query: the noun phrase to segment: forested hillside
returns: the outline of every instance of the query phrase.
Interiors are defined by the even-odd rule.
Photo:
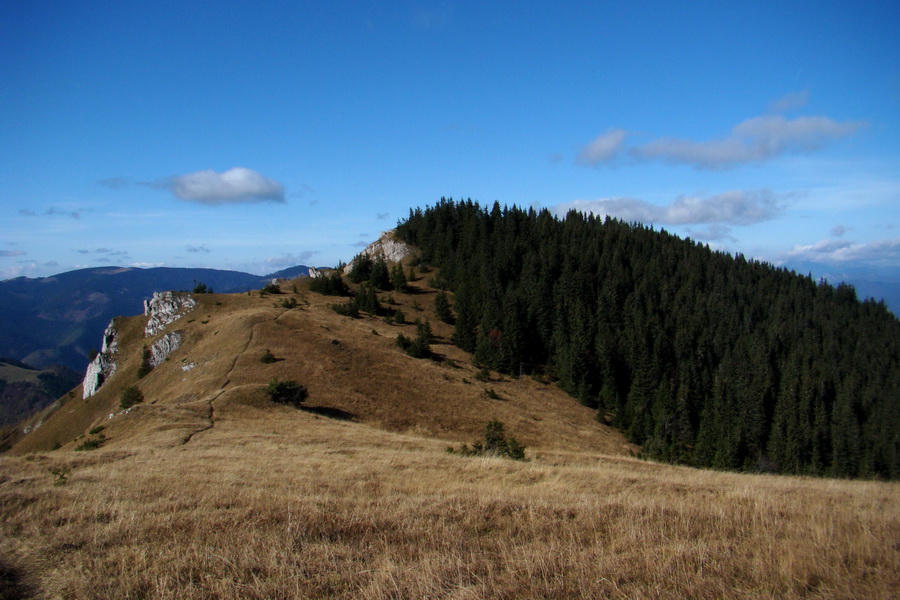
[[[725,254],[652,228],[572,213],[559,220],[548,212],[493,206],[490,211],[474,202],[442,199],[436,206],[412,211],[396,235],[422,250],[422,259],[440,268],[439,283],[454,291],[455,344],[473,353],[482,365],[509,374],[546,373],[582,402],[598,409],[598,418],[610,420],[651,457],[680,463],[730,469],[839,476],[897,478],[900,474],[900,322],[880,301],[859,301],[851,285],[834,286],[763,263]]]

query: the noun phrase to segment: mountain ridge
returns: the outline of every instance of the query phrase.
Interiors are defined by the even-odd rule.
[[[190,290],[200,283],[220,292],[241,292],[262,287],[274,277],[282,277],[307,271],[308,267],[301,265],[264,276],[218,269],[161,267],[147,268],[108,266],[75,270],[41,278],[20,277],[0,282],[0,310],[6,317],[0,321],[0,353],[37,367],[59,363],[81,371],[89,361],[89,355],[107,324],[114,316],[138,314],[142,308],[142,302],[156,291],[173,289]]]
[[[515,436],[528,445],[586,450],[590,448],[628,455],[636,451],[620,434],[591,418],[591,412],[554,386],[527,378],[481,377],[467,353],[449,344],[450,326],[438,321],[430,307],[437,292],[421,278],[410,283],[409,294],[392,293],[395,308],[433,323],[435,360],[418,360],[405,355],[395,344],[397,334],[414,332],[416,323],[399,324],[371,315],[356,320],[340,316],[331,309],[334,298],[308,291],[308,278],[281,284],[281,294],[195,294],[196,307],[156,335],[146,337],[144,331],[147,315],[115,318],[118,351],[113,355],[118,367],[95,395],[83,399],[79,387],[27,423],[31,431],[13,446],[13,454],[76,447],[88,430],[103,424],[110,447],[150,444],[180,445],[213,427],[221,415],[250,409],[280,410],[266,399],[264,389],[268,381],[296,379],[309,389],[310,398],[302,409],[316,414],[344,419],[386,430],[467,441],[477,437],[485,422],[495,417],[505,421]],[[179,348],[144,377],[138,377],[142,347],[175,330],[183,340]],[[131,384],[140,388],[146,401],[124,415],[119,407],[120,393]],[[260,361],[266,351],[277,358],[269,365]],[[427,382],[428,395],[421,394],[422,381]],[[297,304],[290,309],[283,305],[291,298]]]

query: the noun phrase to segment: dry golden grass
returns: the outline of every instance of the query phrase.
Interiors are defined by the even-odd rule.
[[[141,347],[154,341],[143,338],[144,316],[116,319],[120,337],[117,371],[93,397],[82,401],[80,388],[57,409],[42,414],[43,425],[17,443],[12,454],[49,450],[59,443],[69,450],[82,441],[77,439],[95,425],[105,425],[110,446],[128,442],[154,445],[179,444],[214,421],[216,406],[224,395],[240,397],[244,403],[265,403],[263,388],[272,378],[296,380],[309,388],[308,406],[396,432],[412,432],[459,442],[472,441],[480,435],[486,421],[497,417],[524,444],[629,455],[636,449],[617,432],[595,421],[592,410],[580,405],[558,388],[528,379],[493,376],[491,382],[478,382],[470,356],[448,343],[453,328],[437,320],[432,313],[434,292],[421,280],[413,283],[416,294],[392,295],[411,323],[402,326],[392,325],[379,318],[351,319],[339,316],[327,306],[343,299],[308,293],[302,280],[283,285],[285,295],[197,295],[198,307],[165,330],[180,330],[185,338],[180,349],[143,379],[136,379]],[[440,361],[418,360],[407,356],[394,344],[398,333],[414,336],[416,318],[428,319],[439,339],[433,347]],[[117,413],[121,389],[136,383],[148,401],[123,418],[108,419],[108,415]],[[299,300],[298,309],[281,309],[281,300],[292,296]],[[259,359],[268,348],[280,360],[264,365]],[[488,398],[488,387],[501,399]],[[196,364],[192,371],[181,370],[187,364]]]
[[[139,317],[121,320],[124,351],[119,371],[94,398],[69,400],[0,462],[0,597],[91,598],[890,598],[900,589],[900,489],[899,484],[726,474],[653,464],[627,457],[631,447],[615,432],[590,419],[590,412],[553,388],[525,378],[489,382],[502,401],[488,399],[467,357],[447,344],[435,347],[446,359],[436,363],[407,358],[393,344],[398,328],[376,319],[342,319],[326,308],[330,300],[300,290],[301,308],[282,310],[277,296],[204,296],[195,312],[177,323],[187,339],[182,349],[138,383],[148,400],[129,414],[110,419],[122,387],[134,383],[144,320]],[[526,463],[446,454],[448,444],[474,440],[492,416],[528,446]],[[296,379],[310,388],[309,411],[273,406],[261,390],[272,377]],[[109,441],[100,450],[74,453],[72,439],[101,422]],[[413,301],[430,308],[431,293],[423,287],[420,294],[398,298],[411,320]],[[267,347],[282,361],[266,365],[258,360]],[[47,452],[53,440],[67,442],[60,451]],[[353,421],[325,418],[322,414],[353,416]],[[439,336],[450,330],[431,319]],[[50,471],[65,472],[65,484]]]
[[[662,466],[626,458],[558,450],[530,449],[530,463],[446,455],[442,442],[329,419],[282,407],[257,408],[223,401],[218,422],[183,446],[51,453],[0,459],[0,514],[2,521],[0,551],[38,598],[798,598],[802,597],[889,598],[900,588],[900,507],[897,484],[736,475]],[[68,467],[67,482],[58,486],[49,468]]]

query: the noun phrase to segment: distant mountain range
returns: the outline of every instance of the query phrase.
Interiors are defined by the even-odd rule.
[[[87,366],[90,351],[99,345],[103,330],[114,316],[133,315],[143,312],[143,300],[150,297],[154,291],[177,290],[191,290],[201,282],[215,292],[237,293],[260,288],[273,278],[292,278],[308,274],[308,266],[300,265],[263,276],[235,271],[196,268],[136,268],[112,266],[77,270],[42,278],[21,277],[0,282],[0,356],[8,356],[39,369],[56,363],[81,371]]]
[[[824,263],[810,262],[793,262],[785,266],[800,274],[810,273],[816,279],[824,279],[835,285],[843,281],[854,286],[859,299],[872,298],[878,301],[883,300],[888,309],[892,311],[895,315],[900,316],[900,267],[882,267],[875,269],[862,266],[837,266]]]

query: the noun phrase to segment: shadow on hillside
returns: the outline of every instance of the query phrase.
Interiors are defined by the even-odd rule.
[[[350,412],[335,408],[320,406],[300,406],[300,410],[328,418],[345,421],[353,421],[356,419],[356,415]]]
[[[14,600],[32,598],[35,594],[34,590],[29,587],[23,580],[23,573],[18,569],[8,563],[4,558],[0,558],[0,599],[7,600]]]

